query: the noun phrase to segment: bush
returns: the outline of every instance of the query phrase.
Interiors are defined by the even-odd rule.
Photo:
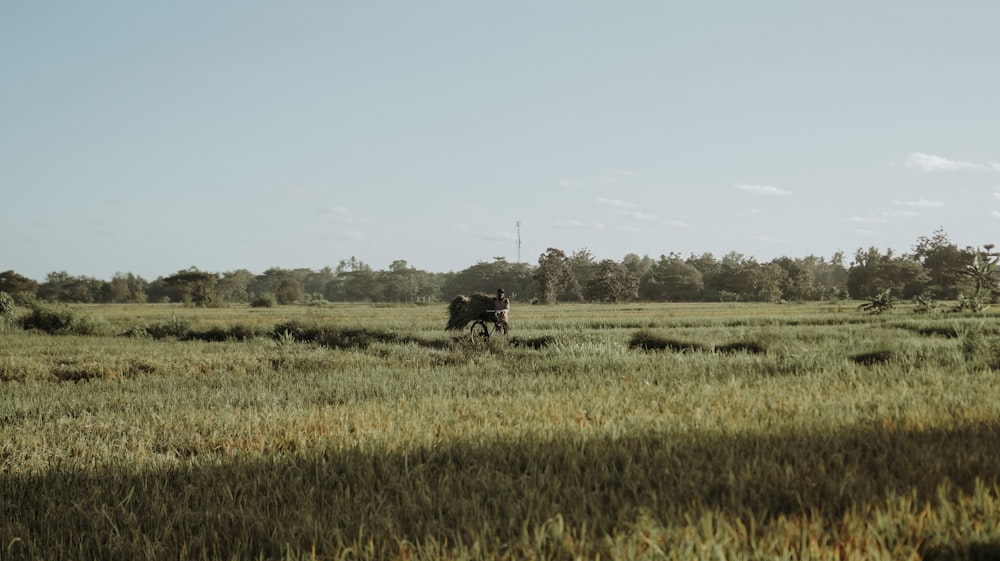
[[[77,313],[65,306],[53,306],[37,301],[29,302],[30,312],[20,320],[22,329],[31,330],[37,330],[52,334],[91,335],[102,335],[111,333],[111,327],[105,320]]]
[[[860,305],[859,309],[865,310],[871,314],[876,315],[891,311],[895,305],[895,299],[892,297],[890,288],[874,296],[867,302]]]
[[[183,318],[178,318],[175,314],[171,319],[162,321],[152,325],[146,326],[144,328],[148,335],[156,339],[162,339],[170,337],[181,339],[185,338],[188,334],[191,323],[189,319]]]
[[[6,330],[15,324],[16,316],[15,303],[13,297],[5,292],[0,291],[0,331],[4,331]]]
[[[268,308],[276,306],[276,299],[272,296],[261,296],[251,301],[250,306],[257,308]]]

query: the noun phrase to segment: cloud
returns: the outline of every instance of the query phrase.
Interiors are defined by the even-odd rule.
[[[1000,199],[1000,187],[995,187],[993,191],[993,194],[994,198]]]
[[[883,217],[859,217],[857,216],[849,218],[849,221],[858,223],[869,224],[875,224],[886,223],[887,219]]]
[[[916,152],[909,155],[905,163],[907,167],[925,172],[950,171],[975,170],[1000,170],[1000,164],[993,163],[989,165],[985,165],[972,162],[953,160],[938,156]]]
[[[628,209],[635,208],[639,205],[632,203],[614,199],[603,198],[599,198],[596,200],[598,205],[605,207],[616,209]]]
[[[786,244],[790,242],[786,239],[769,236],[759,236],[751,236],[752,239],[763,242],[769,243],[773,243]]]
[[[995,210],[991,212],[992,215],[997,218],[1000,218],[1000,211],[997,211]]]
[[[570,188],[582,187],[585,184],[581,181],[573,179],[561,179],[559,183],[561,187]]]
[[[892,201],[893,205],[911,208],[938,208],[946,206],[944,202],[933,200],[920,199],[913,201],[900,201],[896,200]]]
[[[597,223],[589,224],[570,219],[571,220],[564,220],[553,223],[553,227],[560,229],[594,230],[602,230],[605,228],[603,224]]]
[[[319,213],[332,216],[333,221],[343,224],[354,224],[367,222],[366,220],[356,217],[347,207],[339,206],[321,207],[317,209]]]
[[[623,179],[631,178],[639,176],[639,173],[631,170],[617,170],[601,178],[603,182],[610,184],[618,184]]]
[[[507,232],[500,232],[498,233],[486,234],[479,236],[478,235],[478,239],[483,241],[498,242],[511,242],[516,240],[516,234],[511,233]]]
[[[632,220],[657,223],[677,228],[686,228],[690,225],[682,221],[670,219],[665,219],[655,215],[632,210],[622,210],[616,210],[614,215]]]
[[[769,196],[787,196],[792,194],[792,192],[769,185],[736,184],[734,188],[756,195]]]
[[[357,231],[346,231],[341,234],[341,239],[349,241],[362,241],[364,238],[361,232]]]
[[[635,220],[648,221],[659,221],[660,219],[655,215],[633,210],[619,210],[614,213],[617,216]]]

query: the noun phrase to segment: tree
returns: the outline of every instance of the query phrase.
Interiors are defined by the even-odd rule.
[[[342,259],[335,270],[336,276],[333,282],[327,285],[328,299],[339,301],[378,301],[382,292],[383,288],[375,271],[368,265],[353,256],[349,259]]]
[[[318,271],[309,271],[302,277],[303,291],[312,298],[319,299],[325,298],[326,287],[337,277],[334,271],[331,267],[327,266]]]
[[[648,273],[640,280],[639,293],[640,298],[652,301],[695,301],[701,297],[704,286],[702,273],[693,265],[682,260],[678,254],[672,253],[668,256],[663,254],[650,268]]]
[[[636,279],[642,279],[649,271],[653,265],[654,261],[650,257],[645,255],[641,257],[634,253],[629,253],[624,256],[622,263]]]
[[[22,293],[36,295],[40,284],[34,280],[19,274],[12,270],[0,272],[0,292],[5,292],[12,296]]]
[[[814,276],[811,268],[807,262],[786,257],[775,258],[771,263],[780,267],[785,272],[784,279],[780,282],[781,299],[800,301],[811,299],[814,292]]]
[[[753,273],[753,285],[758,299],[767,302],[780,302],[783,298],[783,287],[788,284],[788,275],[785,269],[775,262],[771,262],[757,267]]]
[[[973,261],[973,252],[959,250],[957,245],[951,242],[946,234],[941,228],[934,232],[932,237],[921,236],[914,247],[914,258],[921,263],[928,276],[928,287],[933,297],[940,299],[955,299],[961,291],[962,285],[966,278],[963,272]]]
[[[204,307],[214,304],[217,300],[214,289],[220,277],[215,273],[200,271],[197,267],[182,270],[164,279],[165,283],[178,289],[182,302]]]
[[[555,248],[548,248],[539,258],[539,265],[535,272],[535,278],[539,285],[541,300],[548,304],[555,304],[559,294],[569,287],[579,287],[570,267],[569,260],[563,251]]]
[[[101,288],[100,301],[108,303],[144,303],[148,300],[146,291],[149,283],[142,278],[130,273],[117,272],[112,278],[110,282],[101,283]]]
[[[855,260],[848,271],[847,286],[850,297],[856,299],[871,299],[888,290],[894,295],[907,299],[920,295],[927,287],[928,278],[920,263],[909,257],[895,257],[891,248],[884,255],[875,247],[871,247],[867,250],[857,249]]]
[[[844,259],[844,252],[836,252],[828,262],[822,257],[811,255],[798,261],[801,267],[810,273],[812,277],[812,289],[808,298],[815,299],[843,298],[847,296],[847,270],[843,263]]]
[[[586,287],[597,272],[597,264],[591,251],[587,248],[583,248],[574,252],[568,259],[568,264],[572,273],[574,281],[566,285],[563,289],[559,297],[566,300],[578,301],[584,298],[582,287]]]
[[[275,287],[274,294],[277,304],[288,305],[294,304],[302,300],[303,296],[302,284],[296,279],[290,276],[287,276],[279,281]]]
[[[224,302],[239,303],[246,303],[251,301],[249,288],[254,281],[256,275],[248,270],[244,269],[240,269],[223,273],[216,286],[215,291],[219,299]]]
[[[40,285],[38,291],[38,296],[46,300],[54,302],[92,303],[101,301],[104,291],[105,282],[95,278],[82,276],[76,278],[63,271],[48,273],[45,282]]]
[[[754,285],[755,271],[759,266],[756,260],[735,252],[729,252],[721,260],[717,274],[713,280],[720,299],[727,299],[750,300],[755,298],[755,290]]]
[[[969,278],[974,288],[973,296],[969,299],[963,299],[964,306],[969,308],[976,312],[983,311],[986,307],[982,300],[984,290],[992,299],[992,293],[998,286],[998,271],[1000,271],[1000,254],[992,252],[994,244],[986,244],[980,249],[974,250],[973,262],[960,271],[965,276]]]
[[[592,276],[585,287],[584,296],[591,301],[604,301],[619,302],[635,298],[638,294],[638,279],[622,264],[610,259],[605,259],[598,263]]]

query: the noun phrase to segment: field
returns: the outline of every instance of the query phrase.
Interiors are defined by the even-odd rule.
[[[194,309],[170,305],[78,306],[72,310],[102,327],[103,335],[54,335],[17,331],[0,333],[0,559],[924,559],[987,559],[1000,557],[1000,315],[918,314],[904,308],[878,316],[863,314],[855,304],[517,305],[507,340],[473,344],[461,333],[445,332],[446,305]]]

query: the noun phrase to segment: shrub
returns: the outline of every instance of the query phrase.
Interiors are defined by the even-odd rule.
[[[251,307],[260,308],[268,308],[276,306],[276,299],[272,296],[262,296],[254,299],[250,302]]]
[[[4,331],[15,324],[16,314],[14,298],[5,292],[0,291],[0,331]]]
[[[37,301],[29,302],[30,312],[20,320],[22,329],[31,330],[37,330],[52,334],[97,335],[107,334],[111,332],[111,327],[105,320],[77,313],[65,306],[53,306]]]
[[[163,339],[169,337],[173,337],[179,339],[185,338],[188,334],[191,321],[185,318],[178,318],[175,314],[171,319],[162,321],[145,327],[145,331],[152,337],[158,339]]]
[[[859,309],[867,311],[871,314],[876,315],[892,310],[895,305],[895,301],[891,294],[891,289],[887,289],[873,297],[867,302],[860,305]]]

